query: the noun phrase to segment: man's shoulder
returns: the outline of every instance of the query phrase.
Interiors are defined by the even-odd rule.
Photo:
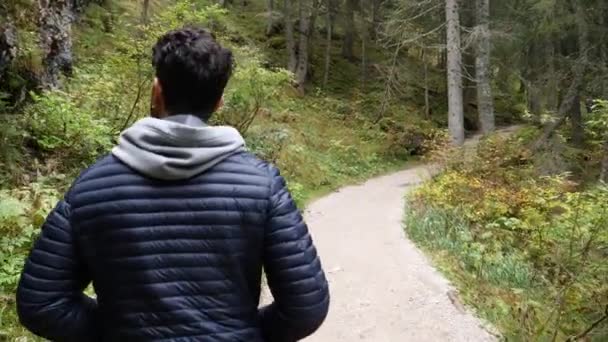
[[[271,178],[278,174],[278,169],[272,164],[259,158],[252,153],[247,151],[243,151],[236,154],[228,158],[222,163],[220,164],[220,168],[224,168],[233,166],[237,167],[240,172],[247,173],[253,173],[257,175],[264,176]]]
[[[129,168],[110,153],[101,156],[98,160],[88,167],[81,172],[76,179],[75,183],[95,178],[107,177],[116,174],[127,172]]]
[[[140,177],[148,179],[122,162],[112,154],[110,153],[101,157],[94,163],[80,173],[74,182],[70,192],[75,194],[85,190],[86,192],[116,184],[125,184],[135,181],[140,181]],[[278,169],[270,163],[259,158],[252,153],[247,151],[242,151],[227,158],[204,173],[222,172],[237,175],[254,176],[260,184],[265,184],[269,186],[272,181],[279,173]]]

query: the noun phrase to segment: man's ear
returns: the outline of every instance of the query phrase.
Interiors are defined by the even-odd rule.
[[[155,118],[163,118],[167,116],[164,100],[162,86],[159,80],[155,76],[152,87],[151,102],[150,115]]]
[[[218,101],[215,107],[214,112],[216,112],[223,108],[224,104],[224,95],[222,95],[220,99]]]

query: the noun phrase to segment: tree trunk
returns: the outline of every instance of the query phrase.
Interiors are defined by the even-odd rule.
[[[316,12],[318,7],[317,0],[309,2],[306,0],[300,0],[300,15],[299,36],[298,51],[297,66],[295,75],[298,88],[302,95],[304,92],[304,86],[307,80],[309,73],[309,49],[310,39],[313,33],[314,22],[316,17]],[[304,6],[304,2],[306,2],[306,6]]]
[[[443,30],[442,29],[441,40],[441,44],[446,47],[445,49],[441,49],[439,56],[437,65],[436,65],[438,69],[442,71],[447,70],[447,28]]]
[[[149,0],[143,0],[142,15],[142,16],[141,20],[143,24],[148,24],[149,18]]]
[[[342,53],[343,57],[352,62],[355,59],[354,54],[355,25],[354,15],[356,3],[354,2],[357,0],[346,0],[346,7],[344,13],[344,37],[342,49]]]
[[[584,5],[577,2],[575,15],[578,33],[578,45],[579,55],[577,60],[573,62],[572,69],[572,79],[569,87],[559,107],[557,119],[545,128],[543,133],[533,145],[531,150],[536,151],[542,146],[568,118],[572,118],[572,113],[571,111],[578,100],[578,109],[580,112],[580,96],[588,61],[588,48],[589,46],[587,38],[588,29]]]
[[[539,91],[535,84],[536,78],[536,71],[538,70],[535,65],[533,56],[536,50],[534,47],[534,43],[533,41],[523,47],[523,60],[525,61],[521,78],[525,88],[526,96],[527,108],[529,112],[540,118],[541,110],[540,106]]]
[[[274,30],[274,0],[267,0],[268,21],[267,24],[266,31],[266,35],[268,36],[272,35],[272,34]]]
[[[577,62],[574,67],[574,78],[566,94],[559,107],[557,119],[550,124],[544,129],[543,133],[533,145],[532,150],[535,151],[539,149],[555,132],[568,118],[571,115],[570,110],[578,97],[580,86],[581,88],[582,76],[582,68]]]
[[[309,29],[311,18],[308,14],[302,13],[300,20],[298,48],[298,54],[296,74],[296,81],[299,89],[302,94],[307,77],[308,73],[308,41]]]
[[[575,99],[572,101],[572,105],[570,109],[571,129],[571,141],[574,146],[578,147],[582,147],[584,140],[584,127],[582,118],[581,105],[581,99],[580,95],[576,95]]]
[[[324,88],[327,88],[328,83],[331,64],[332,35],[333,34],[332,30],[333,28],[332,21],[331,4],[331,0],[326,0],[327,11],[326,18],[326,26],[327,34],[326,38],[327,42],[326,41],[325,64],[323,82]]]
[[[285,20],[286,42],[289,57],[288,64],[288,70],[295,74],[297,67],[298,60],[297,59],[297,46],[295,41],[294,32],[294,26],[292,14],[292,0],[284,0],[284,16]]]
[[[371,15],[371,20],[369,30],[369,38],[370,40],[375,42],[377,38],[378,33],[378,29],[380,25],[380,9],[382,4],[382,0],[372,0]]]
[[[475,44],[468,44],[461,47],[463,63],[462,68],[463,107],[465,122],[465,129],[478,130],[479,125],[478,120],[466,120],[477,116],[477,83],[475,79],[475,67],[476,57]],[[459,10],[460,18],[460,27],[470,31],[475,30],[476,20],[475,16],[476,10],[475,5],[475,1],[468,1],[460,2]]]
[[[42,87],[55,88],[59,86],[59,78],[60,74],[71,75],[72,69],[73,68],[71,23],[73,19],[73,15],[69,0],[39,0],[39,13],[40,22],[39,26],[40,42],[40,47],[43,54],[43,74],[41,78]]]
[[[489,26],[489,4],[490,0],[477,0],[477,14],[479,37],[477,46],[476,63],[477,99],[479,118],[482,133],[486,134],[495,130],[495,122],[493,98],[491,84],[491,69],[490,58],[491,38]]]
[[[604,153],[601,167],[600,180],[601,181],[605,183],[608,183],[608,137],[604,143]]]
[[[361,33],[361,88],[364,89],[366,84],[367,74],[367,32],[366,34],[367,28],[364,21],[363,27]]]
[[[538,64],[547,63],[548,67],[547,75],[548,79],[546,89],[546,101],[544,108],[550,111],[556,113],[559,109],[559,94],[560,92],[559,79],[561,76],[556,70],[556,50],[555,43],[551,38],[545,42],[546,56],[542,57],[543,61]],[[541,105],[541,112],[543,108]]]
[[[603,72],[608,74],[608,40],[605,34],[600,41],[599,46],[601,60],[603,67]],[[604,1],[601,1],[600,14],[600,27],[604,28],[608,27],[608,2]],[[603,77],[601,86],[602,88],[601,94],[603,98],[608,99],[608,77]]]
[[[535,85],[533,81],[526,81],[525,85],[526,87],[528,108],[529,112],[533,114],[540,119],[540,117],[542,110],[542,105],[540,100],[541,98],[541,93],[537,86]],[[537,121],[540,122],[540,120]]]
[[[461,71],[462,60],[460,34],[460,25],[458,7],[458,0],[446,0],[445,6],[447,29],[447,69],[449,118],[448,116],[449,130],[453,144],[461,146],[464,142],[463,94],[462,83],[462,69]]]
[[[424,68],[424,92],[425,108],[424,106],[425,117],[427,120],[430,119],[430,108],[429,89],[428,70],[428,66],[426,49],[424,47],[422,50],[422,57]]]
[[[3,77],[5,72],[10,66],[17,54],[17,31],[15,26],[13,22],[9,20],[4,26],[0,26],[0,84],[3,84]]]
[[[572,127],[572,142],[575,146],[580,147],[582,146],[584,139],[584,128],[581,110],[581,93],[584,75],[585,73],[589,47],[587,19],[585,13],[585,8],[579,1],[576,6],[576,17],[578,36],[579,62],[583,65],[575,76],[580,84],[570,109],[570,115]]]

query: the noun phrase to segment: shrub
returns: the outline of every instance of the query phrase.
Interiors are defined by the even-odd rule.
[[[27,186],[10,190],[0,190],[0,323],[0,340],[38,341],[39,339],[27,332],[18,322],[15,306],[14,295],[19,277],[23,267],[26,256],[36,238],[39,234],[41,226],[47,215],[59,198],[59,193],[48,183],[49,179],[41,178]]]
[[[391,154],[398,157],[409,156],[413,155],[418,156],[425,155],[432,151],[433,147],[438,143],[443,135],[443,131],[438,129],[432,124],[428,122],[418,121],[411,123],[397,121],[393,118],[384,118],[379,123],[380,129],[386,133],[387,145],[387,151]]]
[[[289,130],[285,128],[274,128],[254,127],[257,129],[252,129],[247,136],[247,145],[250,150],[262,159],[272,163],[277,163],[285,147],[289,140],[290,134]]]
[[[0,269],[0,291],[4,293],[12,293],[16,288],[17,281],[22,268],[26,252],[31,248],[33,240],[37,237],[41,226],[49,212],[56,203],[59,196],[57,191],[45,184],[43,179],[23,188],[11,190],[0,190],[0,231],[3,235],[0,239],[0,260],[2,261]]]
[[[0,186],[4,180],[8,180],[15,176],[11,174],[11,172],[21,160],[23,136],[18,121],[18,117],[0,114],[0,146],[3,146],[0,150],[0,177]]]
[[[28,136],[40,150],[48,153],[59,154],[69,159],[75,160],[92,161],[102,152],[108,150],[113,144],[113,132],[104,118],[96,117],[93,113],[81,110],[67,94],[54,90],[39,95],[31,94],[35,102],[27,108],[25,128]]]
[[[246,49],[237,49],[237,60],[245,62],[238,66],[235,73],[230,82],[225,94],[225,105],[223,109],[215,115],[215,121],[219,123],[224,123],[232,126],[238,129],[242,134],[246,134],[249,129],[256,118],[263,112],[271,113],[270,108],[275,105],[280,91],[291,79],[291,74],[283,69],[279,69],[269,70],[262,67],[258,55],[254,50]]]

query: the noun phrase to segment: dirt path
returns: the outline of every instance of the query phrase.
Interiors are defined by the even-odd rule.
[[[430,170],[422,166],[374,179],[361,185],[348,187],[319,200],[310,205],[305,215],[328,277],[330,284],[332,299],[329,316],[320,330],[306,341],[372,341],[376,342],[427,341],[495,341],[493,337],[481,327],[481,322],[465,311],[448,296],[452,290],[448,283],[431,265],[427,259],[404,235],[402,225],[404,205],[404,194],[429,176]]]

